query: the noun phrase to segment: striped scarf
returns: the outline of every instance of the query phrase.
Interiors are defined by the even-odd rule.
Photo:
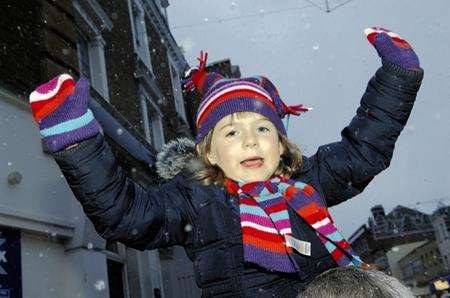
[[[308,242],[295,239],[292,235],[291,225],[287,206],[292,207],[303,220],[314,229],[317,235],[338,266],[361,265],[362,261],[353,251],[348,243],[337,229],[326,206],[323,198],[310,185],[279,176],[263,182],[237,183],[227,178],[225,184],[229,193],[239,195],[239,202],[242,236],[243,234],[244,256],[245,261],[255,263],[268,269],[283,272],[296,272],[300,270],[291,255],[294,249],[303,254],[308,254]]]

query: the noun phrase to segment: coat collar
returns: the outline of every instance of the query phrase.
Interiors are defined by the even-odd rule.
[[[185,138],[179,138],[167,142],[157,156],[155,165],[157,174],[164,180],[169,180],[176,176],[180,171],[186,170],[194,173],[205,168],[204,162],[196,155],[195,144],[191,139]]]

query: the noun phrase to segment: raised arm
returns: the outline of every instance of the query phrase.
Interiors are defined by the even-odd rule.
[[[145,189],[128,177],[126,172],[120,167],[101,133],[101,128],[88,107],[89,93],[88,81],[82,77],[76,84],[70,75],[61,75],[37,88],[30,96],[30,104],[44,144],[53,155],[75,196],[82,206],[84,211],[102,237],[115,241],[119,241],[131,247],[142,250],[187,243],[191,234],[185,231],[184,227],[193,222],[190,201],[190,188],[183,178],[181,174],[165,185],[149,187]]]
[[[372,28],[373,31],[365,31],[369,41],[374,45],[382,59],[383,65],[369,82],[356,114],[348,126],[341,131],[342,141],[320,146],[316,154],[310,157],[305,157],[303,166],[297,175],[302,177],[309,182],[316,181],[324,193],[328,206],[336,205],[362,192],[371,180],[379,173],[388,167],[392,158],[396,140],[407,122],[423,77],[423,71],[419,66],[417,57],[408,43],[395,35],[400,40],[396,41],[385,31],[375,31],[379,28]],[[395,49],[397,43],[403,45],[399,52]]]
[[[166,184],[144,188],[129,178],[124,170],[118,164],[103,136],[99,134],[95,137],[82,142],[76,147],[53,153],[55,159],[66,179],[76,198],[81,204],[85,213],[92,222],[100,236],[111,241],[120,241],[126,245],[140,250],[186,244],[190,239],[191,234],[185,227],[189,224],[193,226],[193,213],[190,203],[191,189],[181,173]]]

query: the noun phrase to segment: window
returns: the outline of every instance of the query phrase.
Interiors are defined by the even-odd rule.
[[[173,92],[175,107],[178,114],[183,120],[187,122],[185,107],[183,96],[181,88],[180,76],[178,71],[169,57],[169,61],[171,77],[172,88]]]
[[[446,223],[441,223],[442,234],[442,238],[445,239],[449,238],[448,237],[448,233],[447,228],[445,224]]]
[[[87,23],[93,33],[93,37],[88,37],[80,31],[78,29],[77,42],[77,51],[80,74],[90,79],[91,86],[106,100],[109,101],[109,95],[104,50],[105,42],[99,32],[99,29],[95,27],[93,22],[85,11],[80,6],[77,1],[74,1],[74,7],[83,21]]]
[[[366,240],[363,240],[363,252],[369,252],[369,246]]]
[[[141,106],[142,124],[145,135],[147,141],[153,145],[156,150],[160,151],[165,142],[164,137],[164,133],[162,123],[162,114],[158,107],[152,99],[146,92],[141,89],[141,96],[140,100]]]
[[[149,43],[146,26],[145,19],[145,13],[142,4],[139,0],[129,0],[129,6],[133,37],[133,43],[135,51],[140,61],[146,66],[149,71],[153,73],[153,70],[151,64],[149,49]]]
[[[141,96],[140,101],[141,108],[142,128],[144,131],[145,137],[148,142],[153,144],[153,136],[152,131],[150,128],[149,122],[150,120],[148,111],[147,102],[145,98],[145,96]]]
[[[88,43],[85,37],[79,33],[78,35],[77,42],[77,50],[80,73],[80,74],[90,79],[90,61]]]

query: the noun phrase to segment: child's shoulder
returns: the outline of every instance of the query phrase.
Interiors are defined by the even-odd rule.
[[[183,206],[193,211],[196,215],[203,210],[216,207],[227,201],[226,191],[222,188],[214,184],[206,185],[197,180],[193,179],[192,174],[189,170],[183,169],[172,178],[166,181],[162,186],[162,188],[167,198],[178,206]]]
[[[302,162],[299,168],[292,174],[291,178],[305,183],[310,184],[312,176],[312,172],[313,162],[312,157],[308,157],[304,155],[302,155]]]
[[[205,169],[205,164],[197,154],[195,150],[195,143],[190,139],[182,137],[170,141],[163,146],[162,150],[158,153],[155,165],[157,174],[169,184],[174,186],[175,184],[189,188],[194,191],[203,192],[223,192],[223,189],[218,186],[213,184],[209,185],[204,185],[200,180],[196,179],[196,174],[204,169]]]

